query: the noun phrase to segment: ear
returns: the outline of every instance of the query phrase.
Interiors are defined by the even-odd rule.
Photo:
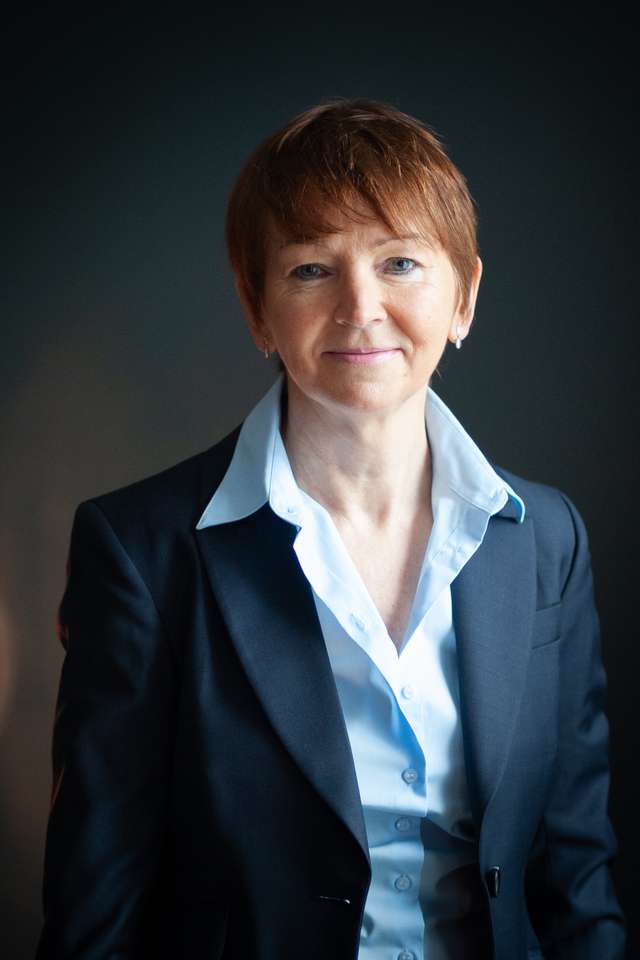
[[[459,308],[454,315],[451,331],[451,337],[454,342],[457,337],[458,328],[462,339],[468,335],[474,316],[478,291],[483,270],[483,263],[478,255],[471,280],[467,307],[463,310]]]
[[[261,352],[264,348],[264,341],[266,333],[261,319],[250,302],[245,289],[237,274],[234,273],[234,284],[236,292],[240,301],[247,325],[256,346]]]

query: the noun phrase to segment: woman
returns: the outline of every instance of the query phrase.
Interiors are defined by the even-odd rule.
[[[482,268],[476,249],[474,208],[464,180],[434,136],[416,120],[380,102],[338,100],[309,109],[263,143],[245,165],[230,196],[226,237],[238,292],[255,344],[282,361],[279,379],[237,428],[213,447],[155,476],[80,504],[73,523],[67,588],[60,607],[60,636],[66,649],[54,733],[54,784],[45,862],[44,919],[38,958],[199,957],[250,960],[392,960],[543,957],[608,960],[623,956],[624,926],[609,876],[616,845],[607,816],[607,723],[603,712],[604,678],[585,524],[568,496],[490,463],[429,384],[448,341],[460,348],[470,331]]]

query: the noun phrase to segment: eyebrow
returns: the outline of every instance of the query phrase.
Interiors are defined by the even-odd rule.
[[[371,244],[371,248],[375,248],[384,245],[393,241],[412,240],[420,242],[427,242],[424,238],[417,234],[408,234],[404,235],[396,235],[386,236],[378,239]],[[323,248],[327,248],[329,245],[321,240],[315,240],[301,241],[284,241],[279,244],[279,249],[281,250],[292,247],[299,246],[314,246]]]

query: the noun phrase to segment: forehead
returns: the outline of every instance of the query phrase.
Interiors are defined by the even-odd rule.
[[[434,236],[416,223],[397,224],[394,228],[375,215],[371,214],[357,220],[339,211],[328,211],[321,230],[307,227],[304,231],[286,230],[272,221],[267,232],[267,248],[272,255],[277,257],[299,252],[304,248],[311,247],[330,250],[338,248],[346,244],[367,250],[374,250],[394,240],[400,240],[434,248],[438,246]]]

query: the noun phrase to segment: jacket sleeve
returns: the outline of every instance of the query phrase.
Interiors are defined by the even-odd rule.
[[[605,713],[606,678],[601,656],[599,620],[595,605],[591,563],[587,535],[583,521],[571,499],[561,494],[571,516],[574,539],[573,559],[562,596],[562,627],[560,663],[560,708],[558,750],[553,785],[541,828],[542,838],[541,853],[530,864],[526,877],[529,914],[547,960],[621,960],[624,955],[625,930],[623,917],[613,889],[610,867],[618,847],[607,812],[609,781],[608,750],[608,725]]]
[[[139,957],[143,910],[158,867],[164,841],[170,773],[170,746],[174,673],[168,644],[151,594],[98,504],[88,500],[77,507],[71,535],[66,586],[58,617],[59,636],[65,649],[53,730],[53,786],[46,841],[43,892],[44,920],[36,960]]]

